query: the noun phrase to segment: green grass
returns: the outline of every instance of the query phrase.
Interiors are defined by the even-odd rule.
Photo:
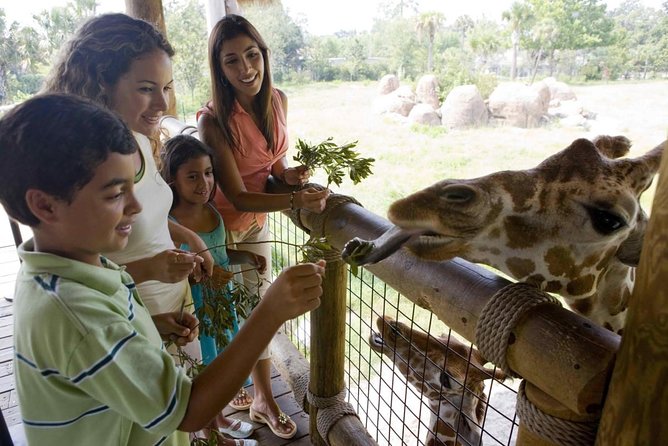
[[[335,192],[353,196],[368,209],[384,217],[390,203],[398,198],[446,178],[460,179],[477,177],[501,170],[532,168],[547,157],[566,147],[576,138],[594,136],[599,133],[623,134],[634,142],[630,156],[639,156],[665,139],[668,121],[660,111],[668,109],[668,81],[642,83],[616,83],[575,86],[574,91],[585,109],[595,112],[597,116],[590,131],[580,128],[566,128],[556,124],[534,129],[482,127],[477,129],[445,131],[442,127],[429,127],[408,124],[373,112],[373,103],[377,96],[377,85],[373,83],[348,83],[344,82],[278,86],[284,90],[289,99],[288,123],[291,145],[299,138],[319,142],[331,136],[339,143],[358,140],[357,150],[364,156],[376,158],[371,177],[356,186],[347,179]],[[649,207],[653,193],[653,188],[643,196],[642,204]],[[322,184],[327,181],[320,171],[312,179]],[[289,161],[293,165],[294,148],[290,148]]]

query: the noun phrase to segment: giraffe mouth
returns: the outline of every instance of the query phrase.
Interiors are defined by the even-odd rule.
[[[372,350],[377,352],[382,353],[386,344],[381,334],[377,332],[372,330],[369,339],[369,344]]]
[[[405,245],[439,244],[439,239],[447,240],[451,239],[426,229],[406,229],[394,226],[379,237],[373,240],[366,240],[356,237],[346,243],[342,250],[341,255],[344,261],[352,265],[361,266],[376,263],[388,257]]]

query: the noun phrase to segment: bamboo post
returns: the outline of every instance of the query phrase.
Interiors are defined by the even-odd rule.
[[[135,18],[142,19],[155,25],[164,36],[168,38],[165,22],[162,0],[125,0],[126,13],[130,16]],[[168,109],[164,114],[171,115],[176,115],[177,108],[176,104],[175,89],[171,89],[169,93],[169,102]]]
[[[668,435],[668,388],[665,381],[668,374],[668,288],[665,284],[668,280],[668,156],[664,153],[659,174],[659,180],[646,233],[637,274],[637,279],[629,306],[626,324],[616,365],[614,369],[598,433],[597,444],[607,446],[664,444]]]
[[[345,329],[346,296],[347,286],[347,266],[340,258],[336,260],[336,255],[326,255],[327,264],[322,286],[323,290],[320,307],[311,312],[310,365],[310,392],[319,397],[328,398],[335,397],[344,389]],[[318,416],[318,407],[311,403],[309,411],[311,440],[314,445],[326,445],[319,434],[317,426]]]

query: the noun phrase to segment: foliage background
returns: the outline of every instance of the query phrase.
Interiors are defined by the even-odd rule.
[[[310,35],[304,23],[288,14],[281,4],[248,8],[243,12],[259,29],[270,46],[274,79],[280,86],[318,82],[372,81],[393,72],[404,82],[413,83],[425,73],[434,73],[439,79],[442,99],[456,85],[475,83],[486,97],[499,81],[517,78],[527,83],[550,75],[572,83],[626,79],[651,79],[664,77],[668,69],[668,1],[659,9],[642,6],[639,0],[627,0],[611,11],[599,0],[517,0],[497,21],[486,18],[473,19],[469,16],[447,17],[441,13],[419,10],[419,0],[387,0],[376,18],[372,30],[362,32],[340,32],[323,36]],[[35,28],[6,20],[4,10],[0,7],[0,104],[11,104],[22,100],[38,91],[44,76],[65,41],[85,19],[97,13],[97,0],[72,0],[65,6],[42,11],[35,16]],[[169,0],[164,3],[168,38],[178,51],[174,61],[179,113],[184,117],[190,116],[208,97],[208,70],[206,58],[207,33],[203,2],[196,0]]]

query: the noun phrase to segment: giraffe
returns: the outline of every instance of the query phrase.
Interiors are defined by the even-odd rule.
[[[417,256],[432,260],[447,260],[457,256],[473,262],[487,264],[522,282],[530,283],[545,291],[561,295],[572,310],[619,334],[623,331],[627,303],[631,293],[647,220],[639,201],[640,196],[650,185],[658,169],[666,141],[638,158],[620,158],[629,151],[630,141],[622,136],[599,136],[593,140],[577,139],[563,150],[551,156],[532,169],[498,172],[474,179],[444,180],[394,202],[388,210],[388,218],[396,226],[373,242],[352,239],[344,248],[342,257],[356,264],[374,263],[390,255],[404,244]]]
[[[485,361],[481,356],[477,349],[469,347],[453,336],[434,337],[418,330],[413,330],[407,325],[385,316],[378,317],[376,322],[379,332],[371,332],[369,343],[371,348],[392,360],[395,366],[416,389],[428,398],[431,411],[430,429],[425,442],[426,446],[450,446],[481,445],[481,429],[487,398],[484,392],[484,380],[493,378],[501,380],[505,379],[505,375],[499,370],[484,367]]]

